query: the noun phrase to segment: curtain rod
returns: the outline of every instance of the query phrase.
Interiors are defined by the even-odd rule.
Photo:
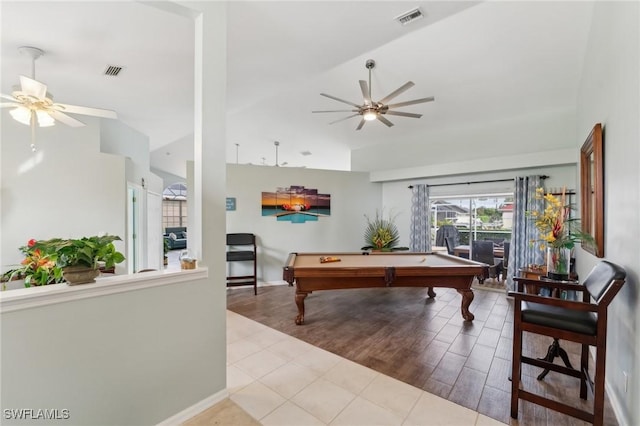
[[[431,184],[433,185],[426,184],[427,187],[431,187],[448,186],[457,185],[486,183],[503,182],[512,181],[515,179],[512,178],[508,179],[501,179],[491,180],[477,181],[463,182],[451,183],[435,184]],[[540,176],[540,178],[544,180],[545,179],[549,178],[549,176],[545,175]],[[413,185],[409,185],[408,188],[411,189],[413,188]],[[521,176],[519,179],[523,179]]]

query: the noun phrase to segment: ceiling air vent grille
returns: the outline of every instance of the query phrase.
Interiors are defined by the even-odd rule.
[[[395,18],[400,24],[405,25],[409,24],[409,23],[419,19],[423,18],[424,16],[420,8],[416,8],[400,15]]]
[[[118,66],[108,65],[104,72],[104,75],[111,76],[118,76],[121,71],[122,71],[123,67]]]

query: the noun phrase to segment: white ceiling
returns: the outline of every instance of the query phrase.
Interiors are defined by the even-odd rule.
[[[429,132],[575,106],[593,5],[583,2],[331,1],[318,2],[298,1],[233,1],[228,6],[228,66],[227,161],[258,164],[275,164],[274,140],[280,141],[279,163],[317,168],[349,169],[349,150],[381,144],[418,141]],[[154,153],[178,159],[188,157],[193,120],[193,22],[140,2],[1,2],[1,92],[10,93],[20,74],[30,75],[30,60],[18,53],[18,46],[37,46],[47,53],[36,62],[36,79],[46,83],[58,102],[117,110],[120,120],[148,136]],[[312,114],[310,110],[343,109],[349,106],[320,96],[321,92],[361,104],[358,80],[368,78],[365,61],[371,58],[377,63],[372,76],[372,97],[378,100],[411,79],[416,85],[395,99],[399,102],[434,95],[437,101],[401,108],[405,111],[423,114],[423,118],[388,117],[396,126],[389,128],[378,122],[367,123],[361,131],[354,131],[360,119],[354,118],[330,126],[329,122],[350,114]],[[392,18],[419,5],[427,17],[403,27]],[[119,77],[102,76],[107,64],[125,67]]]

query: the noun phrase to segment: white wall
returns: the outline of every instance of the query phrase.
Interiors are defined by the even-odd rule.
[[[30,151],[30,128],[11,119],[7,109],[3,109],[1,137],[2,165],[2,256],[0,263],[4,269],[8,265],[18,263],[23,257],[18,248],[32,238],[45,239],[56,237],[81,237],[105,232],[125,238],[125,163],[122,157],[99,153],[99,119],[84,117],[87,127],[73,128],[59,124],[52,127],[36,129],[36,154]],[[116,242],[118,250],[124,250],[124,243]]]
[[[100,130],[100,148],[102,152],[125,156],[125,177],[127,184],[133,184],[139,191],[138,205],[140,206],[139,226],[136,235],[138,243],[137,270],[150,268],[155,269],[160,269],[162,264],[163,242],[161,237],[162,231],[162,210],[149,206],[148,202],[149,192],[161,195],[164,188],[162,178],[150,171],[149,137],[117,120],[103,120]],[[129,239],[127,237],[126,253],[132,253],[133,248],[128,243]],[[127,263],[121,266],[131,270],[130,255]],[[127,220],[127,236],[133,232]],[[156,199],[151,195],[152,200]]]
[[[561,110],[506,119],[496,122],[484,122],[475,126],[453,127],[442,130],[432,131],[427,125],[419,140],[408,140],[398,139],[387,145],[373,146],[352,151],[351,170],[383,170],[468,161],[479,161],[485,158],[492,158],[573,148],[575,129],[575,115],[573,111]]]
[[[194,142],[194,135],[188,135],[180,139],[151,152],[150,157],[153,168],[160,169],[166,173],[182,177],[184,179],[186,176],[186,162],[194,158],[194,152],[193,148]]]
[[[640,163],[640,67],[640,6],[638,2],[596,2],[577,104],[578,108],[577,138],[574,145],[578,150],[595,124],[602,123],[604,131],[605,201],[605,259],[624,266],[627,271],[627,282],[609,308],[609,338],[607,348],[607,385],[610,397],[621,424],[635,425],[640,424],[640,330],[639,289],[640,255]],[[599,259],[584,251],[579,251],[577,259],[578,274],[584,277]],[[625,393],[623,370],[629,374],[628,389]]]
[[[149,170],[150,166],[149,145],[149,137],[128,126],[120,121],[116,120],[103,120],[100,131],[100,148],[102,152],[121,155],[128,157],[136,164],[144,170]]]
[[[198,280],[55,304],[1,314],[2,332],[1,382],[2,408],[52,408],[69,410],[70,419],[58,424],[89,425],[149,425],[158,423],[224,388],[224,376],[220,376],[219,369],[211,368],[213,355],[219,346],[224,350],[224,335],[216,337],[212,332],[212,301],[216,296],[210,280]],[[43,421],[20,422],[5,419],[3,414],[3,424],[35,424]]]
[[[258,272],[259,280],[267,282],[282,281],[282,269],[290,252],[347,251],[357,251],[365,244],[363,234],[366,222],[363,214],[374,215],[381,205],[381,185],[369,182],[368,173],[317,170],[297,168],[241,165],[227,165],[227,197],[235,197],[237,210],[227,212],[227,232],[246,232],[256,234],[258,242],[259,268]],[[288,187],[293,185],[301,185],[331,195],[331,216],[300,224],[296,224],[261,215],[261,192],[273,192],[279,187]],[[234,268],[242,265],[234,264]]]

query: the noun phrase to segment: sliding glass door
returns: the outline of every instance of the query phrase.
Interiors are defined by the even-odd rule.
[[[513,193],[494,193],[468,196],[454,195],[449,196],[445,195],[434,196],[429,200],[433,226],[432,239],[432,245],[436,247],[438,230],[445,225],[455,228],[458,238],[457,245],[469,245],[474,240],[492,240],[497,243],[510,240],[511,235],[513,212]]]

